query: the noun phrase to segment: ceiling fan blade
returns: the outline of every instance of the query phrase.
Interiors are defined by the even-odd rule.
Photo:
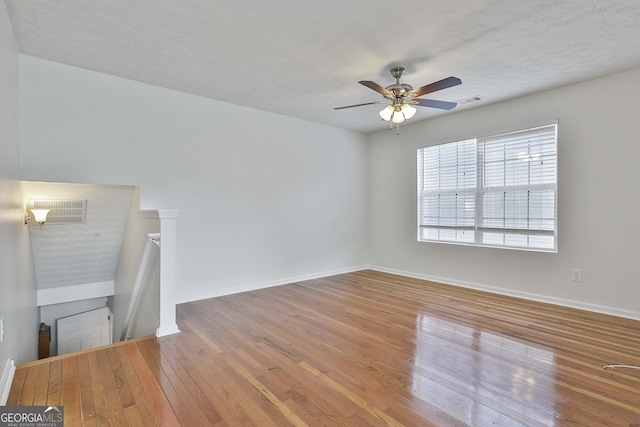
[[[457,103],[453,102],[435,100],[427,99],[414,99],[410,101],[409,100],[409,104],[446,110],[450,110],[457,106]]]
[[[365,103],[352,105],[339,107],[335,107],[334,110],[338,110],[343,109],[357,107],[368,105],[378,104],[387,103],[387,101],[373,101],[375,102],[371,102]]]
[[[407,96],[414,97],[418,97],[430,93],[448,88],[454,86],[459,85],[462,83],[460,79],[452,76],[430,84],[421,87],[409,92]]]
[[[357,83],[359,83],[377,92],[386,97],[392,96],[392,94],[390,91],[376,83],[372,81],[360,81]]]

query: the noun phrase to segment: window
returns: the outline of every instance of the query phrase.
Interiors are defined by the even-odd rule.
[[[557,182],[557,123],[503,134],[426,147],[418,149],[418,240],[557,252],[556,226]]]

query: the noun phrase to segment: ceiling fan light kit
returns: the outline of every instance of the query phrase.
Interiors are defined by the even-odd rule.
[[[402,123],[406,120],[410,119],[414,116],[416,112],[416,108],[408,104],[395,105],[391,104],[393,105],[389,105],[379,112],[380,117],[385,121],[390,121],[396,124]]]
[[[414,90],[412,86],[399,82],[405,69],[402,67],[395,67],[390,70],[391,74],[397,80],[394,84],[384,87],[372,81],[359,81],[359,83],[379,93],[387,100],[392,102],[378,113],[382,120],[391,122],[391,127],[396,123],[399,132],[399,125],[407,120],[411,119],[415,115],[416,111],[415,105],[446,110],[454,108],[457,104],[454,102],[442,101],[427,99],[416,99],[427,94],[461,84],[461,80],[456,77],[449,77],[439,81],[426,85]],[[375,101],[373,102],[358,104],[335,108],[335,110],[362,106],[385,103],[385,101]]]

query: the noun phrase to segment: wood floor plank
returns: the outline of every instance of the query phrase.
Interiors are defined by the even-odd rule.
[[[80,391],[80,396],[82,420],[83,426],[97,426],[97,416],[96,412],[93,387],[91,381],[91,376],[89,364],[89,355],[85,353],[78,355],[78,367]]]
[[[147,397],[159,426],[174,426],[181,425],[161,387],[156,381],[137,345],[128,345],[125,348],[135,370],[141,386]]]
[[[108,405],[110,414],[110,418],[114,426],[126,426],[126,421],[121,397],[119,394],[119,383],[112,370],[110,360],[110,353],[114,351],[112,348],[108,348],[97,351],[99,367],[102,375],[102,385],[107,398]]]
[[[61,373],[62,380],[61,397],[61,403],[64,408],[65,423],[69,425],[82,425],[82,419],[80,391],[79,382],[78,361],[77,357],[72,357],[62,360]]]
[[[129,425],[152,426],[157,426],[156,419],[147,396],[144,392],[134,367],[130,360],[124,346],[118,346],[116,350],[121,361],[124,376],[129,385],[135,404],[133,409],[125,408],[125,414],[128,420],[134,416],[142,423],[138,424],[133,424],[129,421]],[[135,411],[135,414],[130,413]],[[135,345],[133,342],[131,345]]]
[[[18,366],[7,403],[30,404],[43,401],[69,403],[71,426],[82,416],[83,425],[172,426],[413,426],[634,427],[640,425],[640,370],[619,368],[603,369],[606,364],[640,365],[640,322],[374,271],[364,270],[178,305],[176,315],[180,333],[161,338],[147,338],[89,352]]]
[[[127,406],[124,410],[127,425],[132,426],[141,426],[145,425],[144,419],[141,415],[137,410],[135,404]]]
[[[26,368],[26,374],[24,380],[23,385],[17,405],[22,406],[29,406],[33,405],[35,390],[37,382],[38,366],[34,366],[32,367]]]
[[[51,367],[48,363],[38,366],[36,383],[34,393],[34,397],[33,404],[37,406],[42,406],[47,404],[47,400],[49,384],[49,378]]]
[[[22,393],[24,388],[24,384],[26,376],[27,370],[26,368],[17,368],[14,374],[14,377],[11,386],[9,395],[7,401],[7,406],[18,406],[20,403]]]
[[[96,422],[99,426],[109,425],[109,426],[113,425],[111,418],[111,412],[109,406],[109,400],[105,390],[100,365],[98,358],[98,351],[95,351],[87,353],[87,360],[89,371],[90,380],[94,403]]]
[[[62,364],[60,360],[55,360],[50,363],[50,369],[49,382],[47,396],[47,405],[52,406],[61,406],[61,395],[62,373]]]
[[[118,351],[114,348],[110,348],[107,352],[109,362],[113,378],[114,385],[118,395],[120,403],[124,409],[135,404],[135,402],[130,388],[129,383],[126,379]]]

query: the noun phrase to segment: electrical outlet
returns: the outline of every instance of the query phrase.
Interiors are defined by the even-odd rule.
[[[582,282],[582,270],[580,269],[572,269],[572,281],[577,282]]]

